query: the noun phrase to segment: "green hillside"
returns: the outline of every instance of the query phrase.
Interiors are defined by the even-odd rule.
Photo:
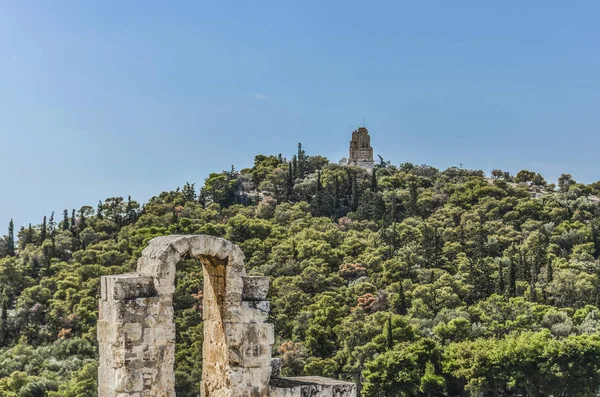
[[[284,375],[316,374],[356,381],[362,396],[536,396],[594,396],[600,385],[600,201],[597,196],[600,184],[584,185],[563,174],[556,186],[547,184],[541,174],[522,170],[514,178],[496,169],[488,179],[482,171],[451,168],[443,171],[407,163],[395,166],[381,160],[373,175],[360,168],[331,164],[324,157],[306,155],[301,147],[289,162],[280,156],[256,156],[253,168],[211,174],[200,189],[193,184],[157,195],[144,204],[116,196],[92,206],[47,215],[40,224],[13,230],[0,241],[0,397],[96,397],[97,345],[95,331],[100,276],[132,272],[142,249],[152,237],[169,234],[210,234],[231,240],[244,250],[248,273],[271,277],[272,320],[277,335],[273,354],[284,358]],[[202,340],[202,268],[195,259],[180,262],[175,300],[177,328],[177,397],[198,396]]]

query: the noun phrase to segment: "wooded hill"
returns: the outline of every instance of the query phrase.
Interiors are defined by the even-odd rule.
[[[600,386],[600,203],[596,196],[600,184],[584,185],[563,174],[555,187],[535,172],[521,171],[514,178],[496,169],[486,179],[483,172],[454,168],[441,171],[429,166],[393,165],[381,160],[372,175],[361,169],[332,164],[320,156],[307,156],[300,146],[290,162],[279,156],[256,156],[253,168],[211,174],[199,190],[192,184],[152,197],[145,205],[115,196],[97,204],[46,216],[41,223],[15,231],[11,222],[8,235],[0,241],[0,396],[96,397],[97,348],[95,331],[100,275],[131,272],[141,251],[150,239],[159,235],[203,233],[223,237],[239,245],[246,255],[246,266],[250,273],[271,277],[272,320],[276,331],[275,354],[284,358],[284,375],[316,374],[356,381],[363,396],[593,396]],[[175,300],[177,328],[176,376],[178,397],[198,396],[202,339],[202,270],[197,260],[185,260],[179,265]]]

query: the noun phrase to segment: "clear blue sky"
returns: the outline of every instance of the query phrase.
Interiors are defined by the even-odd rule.
[[[581,182],[600,180],[600,23],[600,3],[596,1],[237,1],[0,1],[0,158],[3,172],[0,193],[0,235],[12,216],[17,224],[38,223],[54,209],[59,219],[64,208],[75,208],[117,195],[141,200],[192,181],[199,187],[209,172],[249,166],[257,153],[291,155],[300,140],[309,154],[323,154],[335,162],[346,154],[351,131],[365,119],[376,152],[396,164],[407,161],[444,168],[462,163],[465,167],[489,170],[496,167],[515,172],[524,168],[536,170],[552,181],[565,171]]]

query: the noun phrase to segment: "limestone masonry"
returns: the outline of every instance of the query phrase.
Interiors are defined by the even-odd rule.
[[[266,322],[270,307],[266,299],[269,283],[268,278],[247,276],[244,267],[244,256],[239,247],[224,239],[203,235],[174,235],[154,238],[143,251],[135,274],[105,276],[101,277],[101,298],[99,306],[98,337],[100,351],[98,377],[98,397],[175,397],[174,381],[175,331],[172,300],[175,287],[176,264],[184,257],[198,257],[202,263],[204,278],[203,310],[204,332],[202,374],[202,397],[356,397],[355,384],[319,377],[283,378],[279,376],[280,360],[271,358],[274,339],[273,325]]]
[[[348,165],[358,166],[372,171],[374,166],[373,155],[373,149],[370,144],[370,138],[367,128],[361,127],[352,132],[352,139],[350,142]]]

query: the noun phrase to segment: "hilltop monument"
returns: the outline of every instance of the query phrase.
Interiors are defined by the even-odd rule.
[[[350,142],[348,165],[357,166],[372,171],[374,167],[373,152],[370,142],[370,137],[367,129],[363,126],[352,132],[352,139]]]

